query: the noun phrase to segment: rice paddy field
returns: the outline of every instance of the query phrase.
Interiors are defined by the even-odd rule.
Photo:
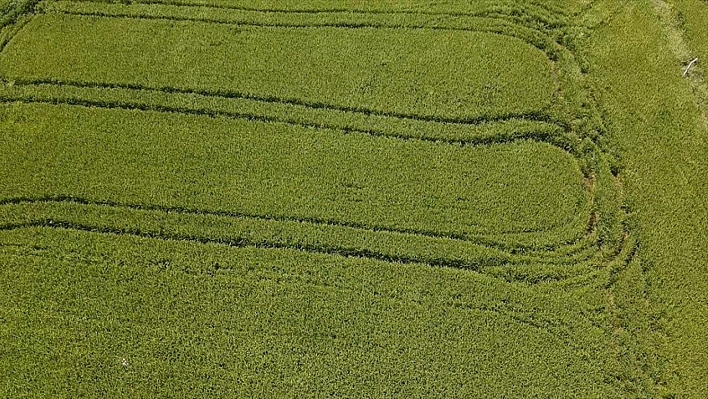
[[[244,397],[708,398],[708,89],[703,73],[708,57],[708,3],[702,0],[538,0],[476,1],[371,0],[0,0],[0,397]]]

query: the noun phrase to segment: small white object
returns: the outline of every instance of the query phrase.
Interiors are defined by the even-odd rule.
[[[121,363],[123,367],[127,367],[128,365],[128,361],[124,358],[123,357]]]
[[[698,58],[695,58],[689,63],[684,72],[683,74],[684,78],[688,73],[690,69],[698,60]]]

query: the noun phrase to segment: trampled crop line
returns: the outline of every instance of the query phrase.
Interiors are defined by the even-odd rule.
[[[14,25],[8,25],[4,27],[0,27],[0,30],[5,29],[13,29],[0,43],[0,56],[9,44],[24,28],[31,20],[29,16],[25,19],[22,19],[26,16],[21,15],[14,21]]]
[[[221,111],[203,108],[189,108],[118,101],[95,101],[71,98],[42,98],[35,96],[7,96],[0,94],[0,102],[9,103],[68,105],[89,108],[115,109],[136,111],[153,112],[219,118],[239,119],[255,122],[284,124],[306,128],[336,131],[346,134],[360,134],[372,137],[380,137],[391,138],[406,141],[418,141],[459,146],[478,147],[527,141],[533,141],[547,143],[568,153],[573,157],[572,145],[557,138],[555,134],[546,132],[536,132],[530,131],[510,136],[493,136],[473,138],[457,139],[437,137],[421,137],[370,129],[361,129],[349,126],[341,126],[315,122],[307,122],[293,119],[274,117],[242,112]],[[505,234],[531,233],[548,231],[548,229],[526,229],[517,231],[510,231]]]
[[[214,118],[221,117],[267,123],[279,123],[315,129],[322,129],[362,134],[374,137],[386,137],[409,141],[420,141],[461,146],[479,146],[508,143],[529,140],[548,143],[572,154],[570,148],[562,146],[552,140],[553,134],[545,133],[525,132],[519,135],[501,139],[497,137],[488,137],[461,139],[457,139],[430,137],[414,137],[370,129],[361,129],[354,127],[345,127],[315,122],[306,122],[293,119],[259,115],[251,113],[241,112],[222,111],[203,108],[190,108],[120,101],[98,101],[70,98],[63,99],[55,98],[40,98],[36,96],[27,96],[23,97],[9,96],[0,94],[0,102],[14,102],[80,106],[88,108],[118,109],[200,116],[206,116]]]
[[[152,232],[135,229],[128,229],[108,228],[48,219],[30,222],[0,225],[0,231],[7,231],[37,228],[49,228],[55,230],[65,230],[106,235],[123,236],[175,242],[182,242],[228,246],[232,248],[251,248],[294,251],[350,258],[364,259],[392,263],[412,265],[423,265],[433,267],[448,267],[460,269],[459,267],[420,261],[403,257],[399,258],[383,254],[380,258],[377,253],[369,251],[338,249],[330,251],[328,247],[292,247],[266,244],[244,240],[234,240],[216,239],[178,234],[157,234]],[[460,311],[478,311],[491,313],[512,319],[516,322],[539,329],[561,341],[574,347],[573,341],[568,340],[568,335],[555,332],[554,328],[571,325],[562,319],[548,319],[542,318],[540,322],[529,318],[530,314],[516,310],[485,306],[477,306],[467,303],[450,302],[447,306]],[[309,282],[309,284],[345,290],[351,290],[350,288],[334,285],[328,285]],[[580,319],[595,327],[602,327],[581,313]],[[462,268],[469,271],[477,271],[469,268]],[[271,279],[267,276],[258,276],[262,278]],[[203,271],[204,274],[210,274],[210,271]]]
[[[266,249],[284,249],[346,257],[351,257],[375,260],[393,263],[410,264],[420,264],[439,267],[447,267],[475,271],[482,266],[487,266],[486,262],[478,264],[466,263],[458,260],[446,259],[438,259],[410,256],[393,255],[362,248],[349,248],[341,246],[333,246],[306,244],[289,244],[273,242],[253,241],[243,237],[233,238],[217,238],[194,235],[149,231],[145,231],[135,228],[118,228],[95,225],[77,223],[69,221],[52,219],[42,219],[28,222],[0,225],[0,230],[13,230],[25,228],[56,228],[105,234],[122,235],[170,241],[180,241],[204,244],[214,244],[240,248],[248,247]],[[503,264],[505,259],[490,258],[488,262],[494,265]]]
[[[542,16],[527,7],[520,9],[514,9],[507,13],[499,10],[489,9],[476,12],[450,12],[422,10],[369,10],[340,8],[318,9],[289,9],[263,8],[222,4],[202,4],[176,0],[136,0],[129,3],[109,3],[107,4],[144,5],[152,5],[223,10],[229,10],[246,12],[280,14],[308,14],[312,15],[329,14],[389,15],[409,15],[413,16],[420,15],[442,17],[478,17],[511,18],[515,20],[535,22],[549,29],[561,27],[568,25],[557,21],[552,21],[550,15]],[[82,3],[105,4],[104,2],[93,0],[65,0],[69,2]],[[544,8],[539,4],[534,5],[539,8]]]
[[[516,27],[530,30],[546,39],[545,43],[534,41],[520,34],[516,35],[501,29],[481,29],[470,27],[449,26],[409,23],[398,23],[344,22],[300,23],[241,21],[233,21],[221,19],[198,17],[137,14],[117,12],[70,10],[50,9],[52,10],[38,10],[36,14],[58,14],[104,18],[119,18],[137,20],[158,20],[178,22],[195,22],[236,26],[304,29],[311,28],[373,29],[390,29],[423,30],[465,32],[485,32],[504,36],[513,37],[545,53],[551,61],[557,61],[555,50],[549,47],[549,43],[560,46],[543,32],[523,26]]]
[[[541,249],[533,246],[523,245],[510,245],[486,239],[480,236],[470,236],[470,235],[419,229],[399,228],[323,218],[256,214],[252,213],[217,210],[209,210],[187,207],[132,203],[104,200],[94,200],[76,196],[62,195],[55,196],[17,197],[0,200],[0,206],[30,204],[72,204],[88,206],[103,206],[111,208],[124,209],[140,211],[156,211],[168,214],[170,213],[201,216],[210,216],[276,222],[286,222],[303,223],[312,225],[341,227],[370,232],[378,232],[457,241],[461,241],[507,252],[512,255],[517,255],[521,253],[532,255],[534,251],[542,254],[552,252],[581,241],[584,237],[577,238],[576,241],[566,243],[556,246],[545,246]]]
[[[341,126],[317,122],[309,122],[293,119],[242,112],[225,111],[202,108],[175,107],[162,105],[123,101],[90,100],[71,98],[45,98],[32,95],[28,96],[10,96],[0,94],[0,102],[14,102],[80,106],[88,108],[97,108],[131,110],[211,117],[216,118],[221,117],[267,123],[279,123],[314,129],[323,129],[348,133],[362,134],[374,137],[382,137],[393,138],[406,141],[419,141],[460,146],[483,146],[510,143],[529,140],[548,143],[575,156],[572,150],[572,144],[564,142],[562,138],[553,133],[545,132],[524,132],[518,135],[508,136],[495,136],[459,139],[436,137],[413,137],[408,135],[371,129],[361,129],[349,126]],[[525,230],[520,232],[532,232],[535,230]]]
[[[240,99],[258,102],[299,106],[309,108],[359,114],[367,116],[375,116],[423,122],[429,122],[449,124],[472,125],[479,125],[485,123],[501,122],[515,119],[519,119],[554,124],[566,130],[570,128],[568,124],[542,111],[535,111],[519,113],[508,113],[503,115],[489,116],[482,115],[468,118],[456,118],[427,115],[421,115],[383,111],[360,107],[343,106],[334,104],[273,96],[262,96],[248,93],[219,89],[195,89],[171,87],[167,86],[155,87],[131,83],[86,82],[55,79],[29,79],[19,78],[14,80],[15,85],[51,85],[81,88],[134,90],[152,92],[159,92],[167,94],[182,94],[229,99]]]

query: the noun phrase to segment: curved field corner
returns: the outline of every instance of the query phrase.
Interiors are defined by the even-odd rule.
[[[683,76],[687,62],[706,53],[705,2],[687,0],[622,2],[598,0],[430,1],[356,0],[146,0],[111,2],[95,0],[0,1],[0,397],[424,397],[703,398],[708,396],[707,199],[708,97],[700,60]]]

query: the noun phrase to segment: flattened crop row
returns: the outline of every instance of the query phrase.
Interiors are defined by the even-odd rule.
[[[48,196],[44,197],[19,197],[0,200],[0,206],[21,205],[27,207],[26,214],[33,214],[32,209],[48,209],[61,212],[62,206],[91,208],[136,211],[152,211],[165,214],[173,214],[229,220],[243,220],[258,224],[279,224],[290,226],[312,225],[312,229],[328,229],[367,234],[379,232],[394,236],[406,237],[411,236],[421,240],[428,239],[450,241],[462,241],[456,245],[487,248],[508,253],[510,255],[518,255],[527,262],[564,263],[574,260],[586,260],[597,250],[595,233],[591,233],[573,242],[555,246],[544,246],[538,247],[514,244],[500,240],[490,240],[481,235],[473,237],[441,234],[440,232],[390,228],[381,226],[352,223],[338,220],[325,220],[313,218],[239,213],[227,211],[218,211],[174,206],[122,203],[111,201],[101,201],[69,196]],[[12,220],[11,212],[5,211],[3,219]]]
[[[519,24],[535,27],[542,27],[546,29],[567,25],[567,19],[559,17],[558,13],[544,9],[544,4],[526,4],[520,5],[516,2],[502,4],[498,1],[486,4],[479,1],[465,5],[473,9],[452,11],[448,8],[431,11],[429,3],[424,3],[426,8],[403,9],[392,7],[364,8],[355,7],[345,8],[332,7],[333,3],[329,2],[328,7],[310,7],[303,6],[303,2],[299,2],[297,7],[288,6],[279,1],[278,7],[273,7],[272,3],[263,6],[259,6],[251,1],[245,4],[202,1],[156,0],[139,0],[130,2],[131,5],[156,5],[220,10],[223,14],[225,10],[253,13],[287,14],[313,15],[321,18],[329,14],[395,15],[403,15],[410,19],[420,16],[430,16],[447,18],[458,17],[491,17],[509,20]],[[85,2],[107,4],[127,4],[113,1],[79,0],[71,0],[75,2]]]
[[[59,201],[55,202],[22,202],[0,205],[1,224],[0,231],[34,227],[58,228],[109,234],[124,234],[149,238],[219,244],[235,247],[247,247],[296,250],[333,255],[364,258],[399,263],[413,263],[485,272],[492,267],[514,267],[519,281],[531,282],[530,273],[519,272],[519,268],[528,267],[537,275],[547,268],[556,271],[556,277],[544,281],[561,280],[561,271],[568,278],[595,272],[602,259],[598,258],[599,252],[592,245],[574,255],[538,252],[521,255],[469,242],[387,231],[364,230],[348,227],[291,221],[225,216],[208,212],[163,211],[154,208],[149,210],[134,206],[93,204],[88,201]],[[532,282],[541,282],[540,278]]]
[[[266,99],[244,98],[241,94],[218,91],[192,90],[167,87],[152,88],[146,86],[80,82],[65,82],[54,80],[13,80],[0,89],[0,95],[3,101],[19,101],[82,105],[92,107],[132,109],[244,119],[257,121],[281,123],[324,129],[340,130],[346,133],[359,133],[375,136],[443,142],[455,145],[480,145],[509,142],[526,139],[547,142],[572,153],[577,151],[578,138],[568,134],[549,115],[526,116],[521,118],[493,119],[474,124],[468,123],[454,123],[394,117],[360,112],[327,109]]]

